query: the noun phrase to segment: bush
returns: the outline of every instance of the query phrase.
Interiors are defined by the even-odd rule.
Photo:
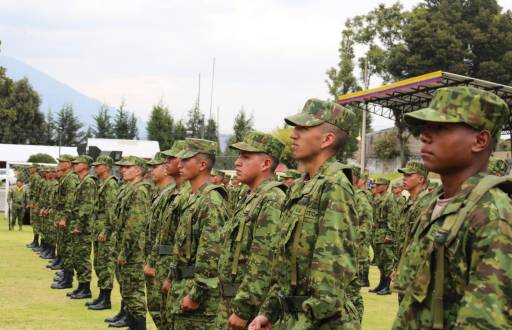
[[[376,140],[374,144],[374,149],[378,158],[382,160],[395,158],[400,155],[400,150],[398,137],[396,131],[392,131],[386,133],[381,137]]]
[[[38,153],[30,156],[27,162],[36,163],[49,163],[53,164],[58,162],[51,156],[47,154],[43,153]]]

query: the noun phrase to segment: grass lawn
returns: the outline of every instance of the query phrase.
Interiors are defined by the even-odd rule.
[[[119,309],[120,298],[118,288],[114,288],[112,297],[113,309],[104,311],[88,311],[84,305],[86,300],[72,300],[66,297],[65,293],[71,290],[54,290],[49,288],[55,273],[45,268],[47,261],[40,258],[31,250],[24,246],[33,239],[31,226],[25,226],[21,232],[16,230],[10,233],[2,213],[0,215],[0,308],[1,312],[0,323],[0,329],[11,329],[15,330],[30,329],[107,329],[107,324],[103,322],[104,318],[114,315]],[[362,288],[365,305],[365,312],[363,324],[363,329],[375,330],[384,329],[390,329],[397,309],[397,298],[395,294],[382,297],[367,293],[368,288]],[[373,266],[370,274],[372,287],[376,284],[378,277],[378,272]],[[97,297],[96,279],[93,272],[92,288],[94,297]],[[148,329],[156,329],[148,314],[147,321]]]

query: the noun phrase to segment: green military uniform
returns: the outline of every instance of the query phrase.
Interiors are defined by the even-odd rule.
[[[272,179],[268,179],[262,183],[244,199],[224,228],[222,251],[219,261],[219,273],[221,300],[217,315],[217,329],[226,327],[229,316],[234,313],[243,319],[250,321],[257,313],[270,285],[271,268],[273,251],[272,246],[279,228],[281,209],[285,199],[286,186]],[[266,153],[278,160],[284,148],[283,144],[278,140],[270,135],[257,132],[248,132],[243,141],[229,146],[233,149],[246,152]]]
[[[126,184],[119,206],[115,242],[116,242],[115,255],[117,260],[126,263],[119,265],[119,279],[122,299],[129,319],[133,318],[145,320],[146,310],[143,265],[144,267],[144,228],[146,219],[149,213],[150,201],[149,185],[142,180],[134,183],[130,182]],[[142,168],[146,168],[145,161],[139,157],[129,156],[117,163],[119,166],[137,166]]]
[[[503,179],[480,172],[470,177],[462,184],[460,193],[449,199],[437,198],[427,205],[412,230],[412,239],[405,252],[397,272],[408,274],[404,277],[409,280],[404,286],[405,295],[393,326],[394,329],[512,329],[511,300],[512,275],[510,268],[512,261],[512,201],[504,190],[510,194],[512,189],[507,189],[512,183],[509,178],[499,189],[497,183]],[[488,130],[496,141],[509,114],[507,104],[494,94],[469,87],[454,87],[437,90],[428,108],[405,114],[405,122],[415,128],[428,122],[443,123],[464,123],[480,131]]]
[[[166,187],[157,187],[158,194],[152,199],[151,207],[145,228],[145,246],[144,251],[146,264],[156,264],[149,260],[158,233],[160,232],[163,221],[163,216],[166,210],[170,205],[176,195],[176,184],[171,181]],[[161,275],[158,278],[146,276],[147,308],[157,328],[161,328],[161,303],[162,297],[161,286],[162,286]],[[153,159],[146,163],[151,166],[164,164],[168,161],[165,154],[159,152]]]
[[[30,175],[29,182],[30,186],[29,188],[28,195],[30,210],[30,221],[33,229],[34,235],[39,235],[39,220],[38,211],[36,205],[37,201],[39,197],[39,191],[42,181],[41,176],[37,172]]]
[[[221,245],[221,230],[227,218],[228,213],[225,198],[227,194],[223,186],[217,186],[207,182],[195,192],[191,193],[188,199],[183,205],[179,213],[179,223],[176,231],[170,277],[172,284],[168,303],[173,319],[174,329],[178,330],[199,329],[212,329],[219,301],[217,261],[220,255]],[[177,156],[182,159],[187,159],[199,154],[215,154],[217,147],[217,143],[211,141],[196,139],[186,139],[186,150],[181,151]],[[181,308],[182,299],[188,295],[195,302],[200,305],[198,309],[192,312],[184,312]]]
[[[23,186],[19,187],[17,185],[9,189],[8,200],[11,224],[11,227],[13,230],[17,222],[20,230],[22,229],[24,215],[27,204],[28,199],[27,192]]]
[[[239,185],[235,186],[229,186],[228,191],[228,204],[231,211],[232,212],[234,212],[239,206],[239,205],[245,198],[249,193],[250,189],[246,184],[240,183]]]
[[[118,179],[114,176],[110,176],[103,180],[100,180],[97,192],[96,203],[95,216],[92,228],[93,254],[94,255],[93,264],[96,275],[98,279],[98,287],[105,297],[108,293],[108,300],[110,297],[110,291],[113,287],[114,265],[115,265],[112,252],[112,243],[109,236],[106,235],[105,230],[106,226],[113,221],[114,213],[113,207],[119,191]],[[103,165],[113,166],[113,159],[107,156],[99,156],[93,164],[94,166]],[[99,241],[98,237],[101,232],[106,238],[105,242]],[[100,300],[102,298],[100,293]]]
[[[265,315],[272,324],[280,318],[286,329],[325,329],[360,328],[357,312],[348,296],[348,288],[357,278],[356,233],[352,223],[357,222],[353,187],[343,172],[345,166],[339,163],[332,157],[325,162],[313,177],[304,176],[291,186],[281,215],[281,230],[278,236],[271,287],[259,313]],[[302,113],[286,118],[287,123],[294,126],[316,126],[328,122],[347,132],[354,119],[353,112],[330,102],[325,102],[313,99],[307,102]]]

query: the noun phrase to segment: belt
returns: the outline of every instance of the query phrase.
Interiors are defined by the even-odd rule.
[[[303,312],[302,304],[308,299],[311,297],[309,296],[284,296],[284,303],[285,301],[284,307],[286,308],[287,312],[297,313],[298,312]]]
[[[237,293],[240,286],[240,283],[238,282],[236,283],[220,282],[220,292],[223,297],[227,298],[231,298],[236,296],[236,292]]]
[[[193,278],[195,274],[195,265],[189,265],[187,266],[183,266],[171,267],[171,269],[170,270],[174,280],[180,280],[184,279]]]
[[[171,255],[171,245],[159,245],[159,255]]]

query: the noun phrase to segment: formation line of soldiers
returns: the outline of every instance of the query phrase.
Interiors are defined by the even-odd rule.
[[[421,136],[423,162],[411,161],[399,171],[403,174],[403,188],[410,192],[408,200],[401,196],[402,187],[394,186],[388,194],[389,179],[379,178],[371,192],[367,187],[368,174],[364,170],[337,162],[336,154],[342,148],[355,121],[354,112],[332,102],[309,99],[301,112],[284,119],[293,129],[291,135],[293,156],[304,168],[304,173],[287,172],[287,184],[276,180],[275,171],[284,148],[284,144],[267,133],[249,132],[241,142],[229,146],[240,153],[235,163],[237,185],[225,187],[222,173],[212,172],[218,147],[215,142],[198,139],[177,140],[171,149],[159,153],[150,161],[131,156],[119,160],[121,183],[111,173],[113,159],[99,156],[94,163],[89,156],[61,156],[57,173],[40,175],[33,169],[29,199],[35,233],[42,236],[42,256],[57,256],[50,267],[63,269],[56,276],[53,288],[71,288],[76,273],[79,285],[69,295],[71,299],[89,298],[92,267],[98,276],[99,296],[87,305],[90,310],[111,308],[110,295],[115,277],[119,285],[122,300],[119,314],[106,320],[111,327],[146,328],[147,311],[158,329],[360,329],[364,307],[360,286],[368,286],[369,252],[371,246],[381,275],[380,282],[373,291],[383,296],[395,289],[399,294],[399,310],[392,329],[512,329],[512,273],[512,225],[511,178],[487,174],[489,159],[509,113],[506,103],[494,94],[468,87],[450,87],[437,91],[429,107],[405,115],[405,122]],[[428,171],[440,174],[442,186],[429,188]],[[96,177],[89,175],[89,166],[94,166]],[[152,185],[145,179],[150,172]]]

